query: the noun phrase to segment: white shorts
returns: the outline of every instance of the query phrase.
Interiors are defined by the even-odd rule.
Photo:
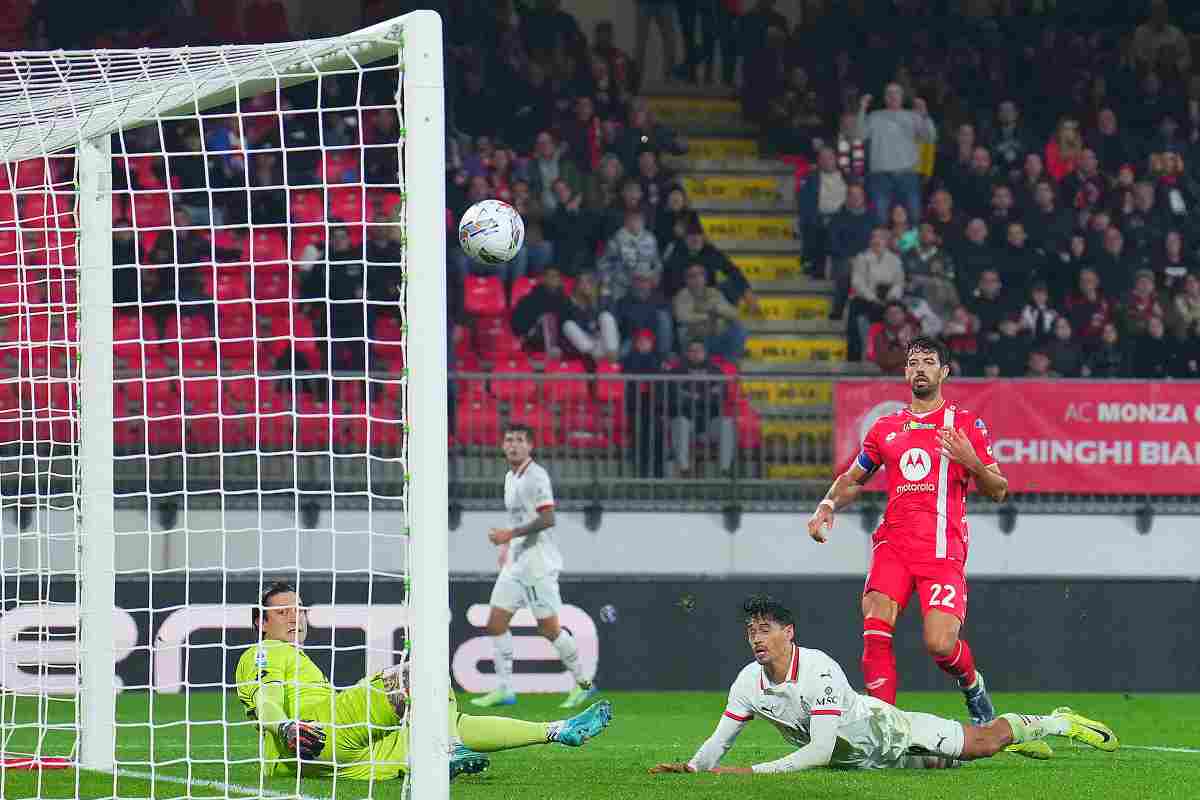
[[[841,725],[838,734],[840,747],[836,747],[832,764],[843,768],[872,769],[899,768],[910,766],[909,756],[934,755],[946,758],[955,758],[961,755],[965,740],[965,732],[961,723],[926,713],[904,711],[874,698],[863,696],[858,700],[870,712],[855,721]]]
[[[562,604],[557,575],[547,575],[529,582],[525,582],[502,572],[495,584],[489,601],[491,606],[513,613],[522,608],[527,607],[536,619],[540,620],[559,615]]]

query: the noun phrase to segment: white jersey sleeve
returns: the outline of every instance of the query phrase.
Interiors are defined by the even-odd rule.
[[[747,693],[747,686],[753,687],[758,670],[757,664],[749,664],[739,675],[730,689],[725,709],[713,733],[701,746],[689,762],[689,766],[695,771],[707,771],[715,768],[734,743],[741,731],[754,717],[753,701]]]
[[[521,483],[522,502],[527,514],[532,511],[535,515],[555,506],[555,502],[549,474],[540,464],[532,464],[529,473]]]

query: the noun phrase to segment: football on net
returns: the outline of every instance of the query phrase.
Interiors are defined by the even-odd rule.
[[[499,264],[511,260],[521,249],[524,237],[524,225],[521,217],[514,207],[500,200],[490,199],[475,203],[466,211],[459,222],[458,233],[461,248],[470,258],[485,264]]]

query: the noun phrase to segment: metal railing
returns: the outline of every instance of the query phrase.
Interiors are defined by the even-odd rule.
[[[558,503],[567,510],[795,511],[808,509],[824,494],[833,476],[833,401],[829,379],[789,376],[480,373],[451,375],[450,503],[461,510],[500,508],[503,480],[507,468],[499,448],[503,430],[510,421],[524,422],[534,431],[537,457],[551,473]],[[407,469],[399,457],[403,413],[387,392],[395,376],[382,380],[360,376],[368,400],[355,414],[316,417],[316,425],[329,433],[312,443],[313,416],[289,410],[268,417],[246,411],[248,442],[233,441],[223,415],[220,443],[202,444],[195,432],[217,420],[177,409],[171,420],[142,417],[149,430],[142,446],[116,447],[115,488],[120,506],[235,507],[400,507]],[[0,505],[7,509],[36,502],[36,496],[70,496],[73,475],[73,446],[43,441],[0,445]],[[1087,513],[1200,513],[1200,491],[1194,495],[1167,496],[1030,493],[1016,495],[1006,507],[1025,511]],[[154,439],[155,425],[169,420],[181,428],[165,442]],[[972,512],[998,511],[994,504],[976,502]],[[863,506],[878,506],[882,499],[866,496]]]

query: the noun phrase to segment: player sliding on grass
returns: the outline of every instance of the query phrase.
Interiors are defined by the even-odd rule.
[[[966,565],[968,546],[966,497],[970,482],[997,503],[1006,498],[1009,487],[993,455],[986,424],[978,416],[943,399],[941,388],[950,371],[947,349],[939,341],[921,337],[908,346],[905,377],[913,395],[908,407],[879,418],[867,432],[857,459],[835,481],[807,523],[810,536],[822,544],[832,527],[835,512],[851,504],[877,469],[884,468],[888,486],[885,514],[873,537],[872,556],[861,604],[864,618],[862,667],[865,687],[872,696],[894,705],[897,693],[897,672],[892,640],[895,624],[915,589],[924,619],[924,644],[938,667],[955,679],[963,694],[971,721],[980,726],[996,717],[982,674],[976,669],[971,649],[960,634],[967,607]],[[1053,750],[1041,741],[1011,748],[1028,757],[1050,758]]]
[[[379,780],[398,778],[407,768],[408,728],[404,723],[407,700],[406,670],[393,666],[339,693],[302,650],[308,631],[308,615],[293,585],[278,581],[265,590],[260,605],[252,610],[252,621],[260,636],[259,644],[244,651],[236,670],[237,693],[249,716],[260,723],[262,770],[268,776],[295,775],[299,768],[306,775]],[[605,700],[569,719],[545,723],[458,714],[453,692],[450,697],[451,780],[460,774],[482,772],[490,761],[483,753],[554,742],[577,748],[608,727],[612,706]]]
[[[649,770],[653,773],[781,773],[826,766],[849,768],[934,768],[954,766],[961,761],[990,757],[1011,744],[1038,740],[1049,735],[1066,736],[1110,753],[1118,748],[1117,736],[1106,726],[1061,707],[1048,716],[1006,714],[983,726],[968,725],[924,713],[906,712],[873,697],[856,694],[838,664],[822,651],[799,647],[794,643],[795,629],[791,611],[767,596],[749,597],[743,606],[747,638],[755,660],[742,670],[730,690],[727,705],[714,733],[686,764],[660,764]],[[773,724],[787,741],[800,748],[783,758],[742,768],[717,768],[743,727],[756,716]]]

